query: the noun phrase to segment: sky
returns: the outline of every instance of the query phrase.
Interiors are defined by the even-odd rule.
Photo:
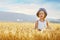
[[[36,15],[36,14],[40,7],[41,8],[45,8],[48,14],[47,18],[53,18],[60,19],[60,0],[0,0],[0,11],[7,12],[8,12],[21,13],[31,15]]]

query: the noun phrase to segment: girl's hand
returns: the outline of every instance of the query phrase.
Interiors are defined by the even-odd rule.
[[[38,31],[41,31],[41,29],[38,29]]]

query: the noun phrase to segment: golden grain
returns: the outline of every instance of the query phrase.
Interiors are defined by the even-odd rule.
[[[49,24],[52,29],[46,29],[42,31],[38,31],[37,28],[35,31],[34,27],[34,23],[22,22],[24,23],[11,22],[0,22],[0,40],[60,40],[60,24],[52,23]],[[53,29],[54,29],[54,30],[53,31]]]

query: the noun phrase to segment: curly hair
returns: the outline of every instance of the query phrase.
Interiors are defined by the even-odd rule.
[[[39,13],[40,11],[44,11],[45,15],[46,18],[47,14],[47,13],[45,8],[40,8],[37,13],[37,15],[36,13],[37,17],[39,17]]]

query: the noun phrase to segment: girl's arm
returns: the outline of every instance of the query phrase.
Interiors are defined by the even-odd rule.
[[[47,28],[49,28],[48,20],[47,22],[46,20]]]
[[[38,27],[38,21],[36,21],[35,24],[35,29],[39,28]]]

